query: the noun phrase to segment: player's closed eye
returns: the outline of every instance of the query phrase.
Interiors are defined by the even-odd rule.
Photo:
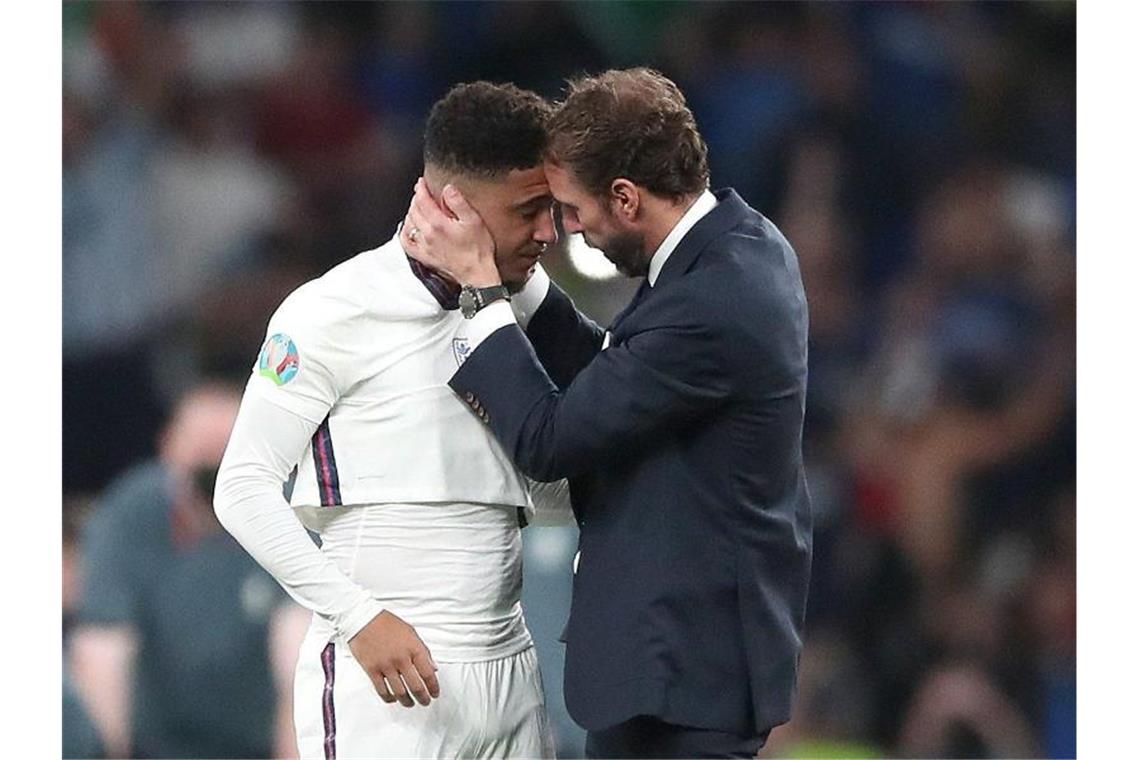
[[[550,202],[545,203],[539,203],[524,207],[522,210],[522,217],[527,221],[534,221],[540,214],[549,213],[552,209],[554,205]]]

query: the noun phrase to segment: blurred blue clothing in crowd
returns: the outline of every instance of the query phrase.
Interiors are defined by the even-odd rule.
[[[64,161],[62,234],[63,272],[63,342],[65,359],[82,359],[99,352],[118,349],[135,342],[150,331],[154,314],[162,309],[162,299],[154,275],[157,242],[153,234],[154,213],[149,175],[150,164],[161,140],[161,131],[145,117],[134,112],[115,113],[88,138],[91,142],[71,161]]]
[[[1046,709],[1044,739],[1045,756],[1052,758],[1075,758],[1077,754],[1077,681],[1075,668],[1069,668],[1057,670],[1048,674],[1044,683]]]
[[[63,670],[61,723],[62,721],[62,757],[77,760],[97,759],[105,757],[101,738],[85,706],[76,692],[65,660]]]
[[[162,292],[156,279],[156,243],[149,180],[150,161],[161,138],[156,126],[137,112],[115,112],[64,160],[62,204],[63,304],[63,483],[66,490],[97,490],[119,471],[153,452],[153,438],[159,423],[159,412],[151,378],[148,348],[163,309]]]

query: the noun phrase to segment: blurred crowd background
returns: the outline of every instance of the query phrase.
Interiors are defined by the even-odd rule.
[[[129,751],[140,757],[263,756],[291,751],[280,724],[296,616],[278,589],[211,520],[207,495],[234,408],[273,309],[296,285],[391,237],[421,167],[421,130],[430,104],[459,80],[511,81],[557,98],[568,75],[633,65],[654,65],[682,86],[710,147],[713,188],[730,186],[782,228],[799,254],[811,311],[810,368],[805,447],[815,518],[815,553],[798,703],[792,723],[776,730],[762,756],[1074,757],[1076,751],[1075,250],[1076,10],[1067,2],[969,3],[521,2],[405,3],[64,2],[63,10],[63,469],[65,757]],[[525,610],[540,649],[561,757],[581,756],[583,735],[564,714],[558,636],[567,611],[574,529],[526,530]],[[562,241],[544,264],[584,310],[604,324],[624,303],[635,284],[576,265]]]

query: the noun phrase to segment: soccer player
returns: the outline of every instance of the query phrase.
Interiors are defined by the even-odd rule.
[[[520,526],[533,506],[529,486],[486,427],[445,384],[462,359],[463,346],[453,340],[457,324],[503,293],[461,292],[458,286],[409,258],[396,235],[385,244],[353,257],[290,294],[270,320],[266,341],[250,378],[218,478],[214,506],[222,523],[289,593],[315,613],[299,659],[295,683],[295,720],[301,757],[553,756],[536,654],[522,614]],[[507,292],[521,289],[547,245],[556,240],[550,194],[542,166],[548,104],[537,95],[508,85],[480,82],[456,86],[432,107],[425,132],[424,177],[436,193],[449,183],[462,188],[494,237],[498,270]],[[296,467],[290,509],[281,486]],[[320,534],[321,548],[315,546],[304,527]]]

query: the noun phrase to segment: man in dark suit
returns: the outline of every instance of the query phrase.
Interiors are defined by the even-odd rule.
[[[679,89],[656,71],[635,68],[577,80],[550,123],[546,174],[568,234],[579,231],[626,275],[647,279],[607,332],[585,317],[540,270],[511,306],[493,263],[494,246],[476,214],[453,187],[442,190],[442,209],[419,182],[403,235],[411,254],[463,285],[469,320],[456,339],[458,368],[449,384],[487,425],[524,473],[542,481],[568,477],[581,540],[566,640],[565,697],[571,716],[588,730],[589,757],[749,757],[760,749],[772,727],[789,720],[802,634],[811,552],[811,520],[801,450],[806,380],[807,309],[795,252],[777,228],[731,190],[708,191],[707,150]]]

